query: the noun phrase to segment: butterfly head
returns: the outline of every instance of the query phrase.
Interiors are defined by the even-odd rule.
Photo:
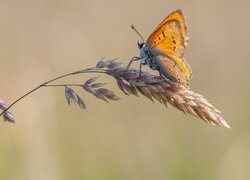
[[[145,48],[145,43],[143,41],[142,43],[138,41],[137,43],[138,45],[139,50],[141,50],[144,46]]]

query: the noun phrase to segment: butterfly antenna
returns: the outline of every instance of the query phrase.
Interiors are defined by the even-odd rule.
[[[144,43],[144,39],[137,29],[136,29],[134,25],[132,23],[131,27],[141,38],[143,41]]]

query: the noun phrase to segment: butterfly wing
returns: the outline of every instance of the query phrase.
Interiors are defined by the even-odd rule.
[[[175,61],[173,60],[164,55],[157,55],[156,57],[155,55],[153,62],[154,60],[156,65],[157,63],[157,70],[158,70],[160,74],[169,79],[173,81],[177,81],[186,86],[188,86],[188,82],[186,77],[185,74],[181,68],[177,65],[176,61],[178,61],[178,59],[177,57]],[[184,59],[183,59],[184,61],[186,60]]]
[[[154,31],[149,37],[146,43],[146,45],[151,51],[155,51],[166,56],[168,59],[168,61],[174,61],[172,62],[166,62],[166,66],[168,64],[176,64],[178,65],[174,67],[171,67],[173,71],[168,72],[173,76],[177,76],[177,73],[173,73],[176,69],[176,72],[184,73],[184,76],[180,76],[183,78],[177,78],[181,80],[178,82],[187,82],[183,84],[188,84],[191,78],[191,69],[190,67],[183,57],[183,50],[187,46],[188,38],[186,26],[183,13],[181,10],[177,10],[172,13],[160,23]]]

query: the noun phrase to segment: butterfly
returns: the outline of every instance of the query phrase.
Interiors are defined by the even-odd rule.
[[[160,23],[149,37],[145,43],[142,36],[133,25],[131,25],[132,29],[141,37],[143,41],[142,43],[138,42],[138,47],[140,51],[140,56],[136,56],[131,59],[127,67],[127,70],[133,62],[140,60],[140,78],[142,65],[148,65],[152,70],[157,70],[162,77],[166,78],[175,82],[181,83],[182,85],[187,86],[192,76],[191,68],[183,56],[183,50],[187,47],[188,37],[187,30],[186,26],[183,12],[180,10],[176,10],[168,16]]]

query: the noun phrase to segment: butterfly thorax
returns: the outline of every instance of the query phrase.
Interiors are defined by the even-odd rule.
[[[146,46],[144,42],[142,43],[138,43],[138,45],[140,52],[141,63],[144,65],[146,65],[150,66],[149,62],[150,60],[150,49]],[[154,70],[156,70],[155,68]]]
[[[140,48],[140,53],[141,63],[144,65],[148,65],[151,69],[156,70],[160,69],[158,67],[157,61],[156,63],[153,52],[151,48],[145,45],[145,43],[140,43],[142,44],[138,44],[139,50]]]

